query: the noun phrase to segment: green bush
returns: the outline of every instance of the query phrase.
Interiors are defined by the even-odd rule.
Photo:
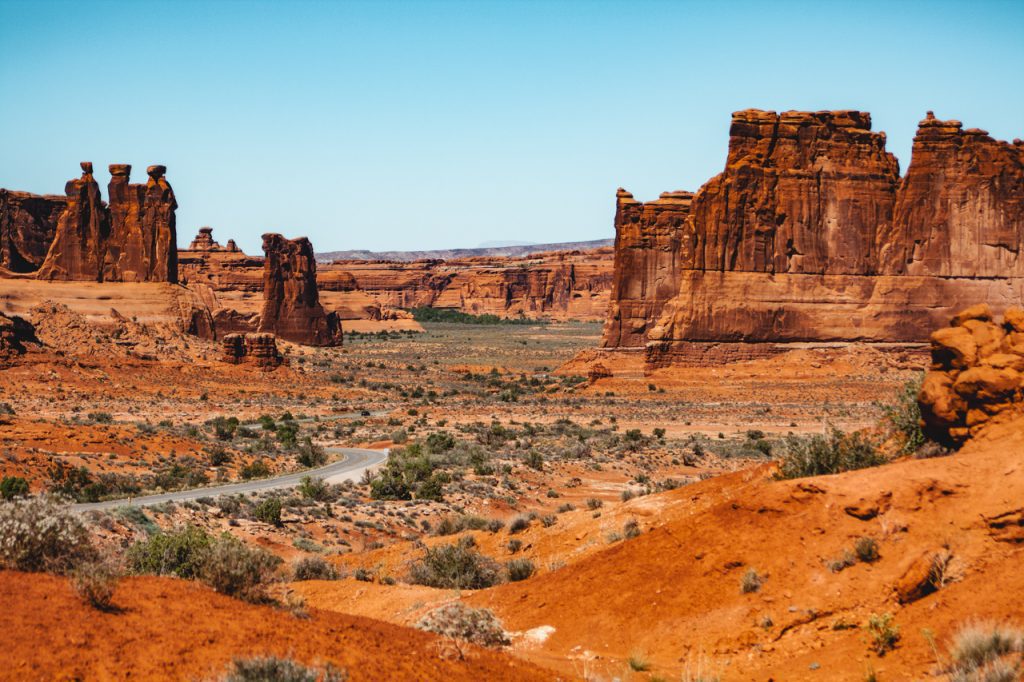
[[[26,497],[29,493],[29,484],[25,478],[13,476],[4,476],[0,483],[0,497],[4,500],[9,501],[19,497]]]
[[[915,452],[925,444],[926,438],[920,426],[920,421],[922,417],[919,404],[917,399],[923,383],[924,374],[920,373],[916,378],[906,383],[894,402],[883,408],[884,418],[889,424],[893,432],[897,436],[901,454],[909,454]]]
[[[410,564],[410,582],[433,587],[451,589],[480,589],[500,583],[501,571],[497,562],[481,554],[472,547],[472,543],[464,540],[457,543],[427,548],[423,556]]]
[[[243,466],[240,470],[240,474],[243,479],[248,480],[256,478],[264,478],[270,476],[271,471],[266,461],[262,459],[258,459],[249,464]]]
[[[872,614],[865,627],[870,638],[870,649],[881,656],[895,648],[896,644],[900,638],[899,626],[893,623],[893,617],[889,612],[881,615]]]
[[[198,579],[211,547],[215,540],[203,530],[194,526],[188,525],[175,531],[159,532],[145,540],[136,543],[128,550],[128,564],[131,572],[138,574],[172,575],[186,579]]]
[[[300,465],[309,468],[317,467],[323,465],[327,460],[327,456],[324,448],[313,443],[311,437],[305,437],[299,446],[296,458]]]
[[[297,489],[304,498],[320,501],[328,499],[331,495],[330,486],[320,477],[303,476]]]
[[[277,497],[269,497],[258,504],[254,510],[254,516],[257,520],[277,526],[281,526],[281,517],[282,505],[281,500]]]
[[[0,503],[0,568],[24,571],[66,573],[79,565],[96,557],[96,552],[92,544],[87,530],[78,517],[56,499],[48,496],[17,499]]]
[[[865,563],[872,563],[879,559],[879,554],[878,543],[872,538],[864,536],[857,539],[854,545],[854,552],[858,559]]]
[[[875,445],[866,437],[859,433],[847,434],[834,428],[829,436],[815,435],[809,438],[789,437],[785,443],[786,451],[781,462],[776,477],[780,479],[789,479],[830,474],[876,466],[886,463],[886,458],[878,453]]]

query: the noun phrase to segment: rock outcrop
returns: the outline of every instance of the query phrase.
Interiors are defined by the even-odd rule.
[[[649,369],[674,363],[697,364],[767,356],[798,342],[905,344],[925,344],[927,332],[973,301],[988,300],[997,311],[1024,301],[1024,148],[1024,144],[997,142],[982,131],[962,129],[960,122],[936,120],[931,114],[920,123],[907,176],[901,179],[896,159],[885,150],[885,133],[872,132],[870,114],[854,111],[777,113],[750,110],[734,113],[726,168],[694,194],[673,254],[660,254],[664,266],[652,268],[636,257],[636,243],[671,243],[661,226],[645,223],[639,212],[651,204],[637,204],[627,192],[617,196],[616,281],[603,343],[607,349],[645,346]],[[674,294],[665,302],[665,273],[676,267]]]
[[[977,432],[994,416],[1007,412],[1024,412],[1024,308],[1009,308],[998,322],[987,304],[979,304],[963,311],[953,318],[950,326],[931,334],[932,365],[925,377],[919,397],[924,430],[932,439],[950,445],[958,445]]]
[[[305,238],[290,240],[278,234],[268,233],[263,236],[263,249],[265,253],[263,273],[264,298],[259,327],[260,332],[272,333],[284,339],[303,344],[321,346],[341,345],[343,339],[341,324],[336,313],[327,313],[320,304],[316,278],[316,264],[313,249],[309,240]]]
[[[690,213],[693,193],[683,191],[662,193],[658,200],[644,203],[635,200],[632,194],[620,188],[616,196],[614,264],[609,309],[602,341],[604,347],[642,347],[646,342],[649,328],[659,317],[665,303],[678,292],[682,262],[693,263],[692,242],[684,240],[685,226]]]
[[[222,246],[212,237],[213,228],[208,226],[200,228],[196,236],[188,247],[188,251],[207,252],[216,252],[239,253],[240,250],[233,239],[228,240],[226,246]]]
[[[166,169],[161,165],[149,166],[147,185],[129,184],[131,166],[126,164],[110,165],[109,208],[103,201],[89,162],[82,162],[82,177],[66,184],[66,205],[57,222],[55,233],[46,255],[37,272],[37,277],[46,280],[129,282],[178,282],[175,216],[176,203],[173,191],[164,176]]]
[[[233,333],[225,335],[222,339],[223,361],[232,364],[251,364],[263,370],[272,370],[282,364],[283,358],[277,347],[276,338],[273,334],[259,333],[249,333],[243,334]]]
[[[18,316],[10,316],[0,313],[0,362],[13,356],[23,354],[26,350],[25,343],[38,343],[35,337],[35,330],[31,323]]]
[[[67,204],[65,196],[41,195],[0,189],[0,267],[14,273],[33,273],[41,266],[56,234],[57,223]]]

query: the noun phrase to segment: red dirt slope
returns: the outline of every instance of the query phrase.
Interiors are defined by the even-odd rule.
[[[173,579],[149,577],[127,579],[119,585],[113,601],[122,611],[107,614],[85,606],[73,592],[67,580],[47,575],[0,572],[0,630],[3,634],[4,665],[0,679],[18,680],[123,679],[217,679],[234,657],[264,655],[288,656],[307,664],[333,663],[347,669],[351,680],[554,680],[556,675],[509,656],[473,647],[463,661],[443,657],[446,647],[433,635],[364,618],[314,611],[308,621],[269,607],[251,605],[217,594],[200,585]]]
[[[1024,421],[995,425],[953,457],[910,461],[839,475],[787,481],[771,481],[769,465],[729,475],[663,494],[667,502],[689,497],[690,506],[667,505],[663,524],[631,541],[621,542],[552,573],[472,594],[465,601],[494,609],[511,630],[552,626],[555,630],[545,642],[521,653],[532,660],[604,677],[624,674],[630,655],[648,659],[655,674],[673,676],[699,661],[725,679],[862,680],[870,669],[882,680],[908,679],[934,672],[938,661],[924,630],[933,633],[941,653],[958,625],[973,618],[1010,619],[1024,625],[1024,571],[1019,570],[1024,554]],[[904,606],[893,592],[913,563],[948,548],[955,555],[949,569],[955,580],[942,589]],[[871,614],[891,612],[902,633],[898,648],[882,658],[869,651],[864,625]],[[878,541],[881,556],[874,564],[859,563],[834,574],[826,565],[864,535]],[[765,579],[759,593],[741,593],[740,578],[752,567]]]

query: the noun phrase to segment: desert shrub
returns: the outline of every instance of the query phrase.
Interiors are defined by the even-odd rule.
[[[25,478],[13,476],[4,476],[0,483],[0,497],[4,500],[9,501],[19,497],[23,497],[29,495],[29,484]]]
[[[847,549],[838,557],[827,562],[827,566],[831,572],[836,573],[840,572],[845,569],[854,565],[857,563],[857,558],[854,553]]]
[[[282,505],[279,497],[269,497],[258,504],[255,508],[253,514],[257,520],[277,526],[281,526],[281,517]]]
[[[136,543],[129,549],[127,558],[130,571],[139,574],[173,575],[185,579],[198,579],[214,539],[202,529],[189,525],[177,530],[166,532],[158,532],[147,539]]]
[[[88,604],[100,610],[109,610],[112,605],[113,594],[120,576],[120,573],[112,563],[101,559],[81,562],[72,572],[72,583],[79,596]]]
[[[510,560],[506,564],[506,570],[509,582],[515,582],[527,579],[536,572],[536,568],[532,561],[526,558],[519,558]]]
[[[327,499],[330,495],[330,489],[328,485],[322,478],[317,477],[303,476],[297,489],[304,498],[320,501]]]
[[[111,423],[113,419],[111,414],[106,412],[100,412],[90,412],[87,416],[90,421],[97,423]]]
[[[416,628],[451,638],[489,647],[495,647],[509,644],[509,639],[499,619],[489,609],[474,609],[460,602],[454,602],[440,607],[427,614],[416,624]]]
[[[644,657],[639,654],[631,654],[628,659],[627,662],[631,670],[635,672],[645,672],[650,670],[650,663]]]
[[[831,474],[881,465],[888,460],[877,452],[875,445],[867,438],[860,433],[846,434],[836,428],[827,436],[817,435],[806,438],[792,436],[786,439],[785,444],[786,451],[781,462],[776,477],[780,479],[790,479]]]
[[[758,592],[761,588],[763,583],[763,577],[753,568],[749,568],[744,574],[741,579],[740,587],[743,594]]]
[[[509,552],[509,553],[514,554],[519,551],[522,547],[522,541],[514,538],[508,541],[506,548]]]
[[[530,522],[528,518],[524,516],[517,516],[509,525],[509,534],[515,534],[521,532],[529,528]]]
[[[444,498],[444,483],[448,477],[436,472],[426,480],[420,483],[416,487],[416,498],[419,499],[442,502]]]
[[[336,568],[331,564],[321,557],[315,556],[304,557],[295,562],[293,566],[293,579],[297,581],[310,580],[335,580],[340,577]]]
[[[408,432],[404,429],[398,429],[391,434],[391,439],[393,443],[398,444],[405,444],[408,440]]]
[[[1020,679],[1021,668],[1024,664],[1024,630],[1002,624],[989,622],[969,624],[960,628],[954,636],[950,649],[951,664],[949,671],[951,681],[958,682],[1014,682]]]
[[[423,556],[410,564],[410,582],[433,587],[453,589],[478,589],[492,586],[500,582],[501,574],[500,567],[495,561],[473,549],[472,544],[464,539],[458,543],[427,548]]]
[[[343,682],[348,679],[347,673],[330,665],[322,669],[305,666],[292,660],[274,657],[256,657],[245,659],[235,659],[222,679],[222,682]]]
[[[221,466],[229,462],[231,457],[229,452],[223,446],[216,445],[206,449],[209,465],[215,467]]]
[[[291,449],[295,447],[298,443],[297,437],[299,429],[299,425],[296,422],[284,419],[276,428],[276,437],[283,447]]]
[[[598,509],[603,506],[603,500],[596,498],[588,498],[586,501],[586,505],[589,510],[593,511]]]
[[[257,478],[263,478],[268,477],[271,473],[269,466],[264,459],[258,459],[249,464],[243,466],[240,470],[240,474],[242,478],[247,480]]]
[[[401,473],[390,468],[386,468],[372,478],[370,484],[371,488],[370,495],[373,500],[410,500],[412,496],[411,488],[406,483]]]
[[[282,562],[279,558],[261,549],[250,549],[240,540],[225,533],[212,544],[202,565],[200,575],[202,581],[220,593],[253,602],[263,601],[265,597],[265,585],[270,581],[277,566]]]
[[[917,399],[922,386],[924,374],[920,372],[916,378],[906,383],[894,402],[883,408],[884,418],[889,424],[892,431],[897,437],[901,454],[908,454],[916,451],[925,444],[926,439],[920,425],[921,416],[920,407]]]
[[[854,548],[854,552],[858,560],[867,563],[872,563],[879,559],[879,554],[878,543],[873,538],[867,537],[860,537],[855,541]]]
[[[313,443],[311,437],[305,437],[299,446],[296,458],[297,462],[302,466],[309,468],[320,466],[327,462],[327,456],[323,447]]]
[[[539,471],[543,470],[544,459],[542,454],[536,451],[531,450],[531,451],[527,453],[524,459],[525,464],[531,468]]]
[[[634,491],[630,489],[622,490],[620,497],[623,502],[627,502],[633,499],[636,495]]]
[[[892,614],[886,613],[881,615],[871,614],[865,628],[870,639],[869,648],[880,656],[894,649],[900,638],[899,626],[894,623]]]
[[[86,529],[78,517],[56,499],[48,495],[34,498],[22,498],[0,503],[0,568],[34,572],[44,571],[65,573],[82,563],[95,557],[95,552]]]

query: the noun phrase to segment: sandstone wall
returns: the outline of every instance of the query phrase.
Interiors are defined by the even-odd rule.
[[[66,196],[42,195],[0,189],[0,267],[16,273],[34,273],[42,264],[56,233],[57,223],[67,204]]]
[[[676,292],[665,302],[659,272],[634,256],[636,243],[667,241],[657,226],[632,217],[640,208],[626,192],[618,196],[615,281],[603,345],[610,348],[646,347],[649,365],[657,366],[715,355],[757,356],[759,349],[742,346],[730,351],[720,344],[768,344],[814,342],[926,343],[929,331],[958,309],[978,300],[988,300],[998,312],[1024,300],[1024,257],[1020,256],[1024,233],[1024,144],[994,141],[984,131],[964,130],[959,122],[936,120],[931,113],[919,125],[908,174],[900,180],[897,160],[885,150],[885,134],[871,131],[870,116],[860,111],[770,113],[750,110],[734,113],[726,169],[695,193],[678,242]],[[777,346],[763,346],[764,353],[777,352]]]

